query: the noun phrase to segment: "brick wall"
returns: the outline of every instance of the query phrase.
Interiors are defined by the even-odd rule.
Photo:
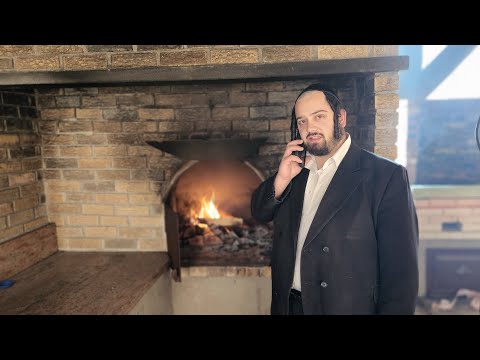
[[[193,135],[206,133],[220,138],[247,138],[268,137],[267,143],[261,149],[258,157],[250,162],[267,176],[276,171],[286,143],[290,138],[290,114],[292,104],[299,91],[318,79],[311,80],[213,84],[82,88],[39,89],[39,100],[45,179],[49,219],[57,223],[60,249],[113,249],[117,250],[146,249],[165,249],[162,195],[175,174],[185,162],[145,144],[146,140],[164,140],[187,139]],[[322,77],[325,83],[339,87],[339,94],[349,110],[349,131],[356,142],[364,148],[373,149],[374,117],[372,94],[366,93],[367,83],[373,83],[373,77],[355,76]]]
[[[282,45],[278,46],[266,45],[221,45],[217,46],[207,45],[0,45],[0,71],[45,71],[123,68],[133,68],[159,66],[180,66],[235,63],[267,63],[287,61],[303,61],[325,59],[351,58],[398,55],[398,45],[314,45],[304,46],[296,45],[290,46]]]
[[[85,88],[39,88],[40,131],[42,136],[43,172],[49,219],[58,223],[59,248],[74,250],[166,250],[161,192],[183,162],[144,145],[144,140],[182,139],[199,132],[219,131],[225,136],[250,137],[268,136],[269,141],[253,164],[267,175],[276,169],[285,144],[289,139],[289,116],[293,99],[312,80],[221,84],[199,85],[182,85]],[[399,46],[370,45],[254,46],[148,45],[0,45],[0,72],[83,70],[164,66],[187,66],[234,63],[264,63],[397,55]],[[337,77],[335,85],[340,85],[341,95],[349,111],[349,129],[355,141],[363,147],[390,158],[396,158],[395,146],[398,99],[398,76],[395,72],[369,76]]]
[[[40,154],[40,138],[38,132],[38,123],[35,97],[33,91],[21,90],[0,90],[0,243],[41,226],[47,223],[45,199],[40,173],[42,162]]]

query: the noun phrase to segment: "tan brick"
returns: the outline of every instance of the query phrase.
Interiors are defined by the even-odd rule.
[[[23,233],[24,231],[23,225],[19,225],[4,229],[0,232],[0,242],[4,241],[5,240],[13,238]]]
[[[77,108],[76,111],[76,118],[79,119],[98,119],[98,120],[102,119],[103,113],[104,112],[100,109],[83,109]]]
[[[442,210],[444,215],[449,215],[461,217],[462,216],[468,216],[473,215],[473,209],[469,208],[447,208]]]
[[[64,180],[93,180],[95,176],[94,175],[94,171],[86,170],[64,170],[62,171]]]
[[[105,240],[105,248],[108,249],[133,249],[137,248],[137,241],[132,239],[133,240],[123,239],[107,239],[109,240]]]
[[[63,156],[70,157],[68,156],[76,157],[80,157],[91,156],[92,154],[92,148],[88,146],[68,146],[60,148],[60,152],[61,156]]]
[[[113,181],[104,181],[102,182],[84,182],[83,185],[82,189],[83,191],[96,192],[102,192],[113,191],[115,190],[115,186]]]
[[[376,128],[395,128],[398,124],[398,112],[385,112],[381,111],[383,112],[377,112],[376,115],[375,124]]]
[[[23,211],[17,212],[8,216],[10,220],[9,219],[11,227],[12,226],[20,224],[23,224],[34,219],[34,213],[33,209],[29,209]]]
[[[59,70],[60,66],[59,57],[56,55],[38,55],[34,57],[20,57],[16,58],[15,64],[15,68],[19,70]]]
[[[115,107],[116,105],[116,96],[114,95],[99,95],[97,96],[83,96],[82,99],[82,106],[85,107]],[[101,109],[102,119],[103,117],[104,111],[102,110]],[[97,111],[100,109],[95,109],[93,110]]]
[[[81,183],[79,182],[73,181],[53,180],[49,180],[47,183],[47,188],[49,192],[60,192],[69,191],[76,192],[80,191],[81,187]]]
[[[0,174],[4,174],[21,171],[22,167],[22,166],[21,162],[17,161],[10,161],[8,162],[0,162]]]
[[[385,94],[379,94],[375,96],[375,108],[377,109],[386,110],[384,109],[396,110],[399,106],[399,98],[398,94],[394,93],[389,93]]]
[[[232,122],[232,126],[234,131],[267,131],[269,125],[268,121],[256,120],[233,120]]]
[[[18,135],[16,134],[1,134],[0,137],[0,146],[5,147],[14,146],[18,144],[19,144],[20,140]]]
[[[397,140],[397,129],[395,128],[378,128],[376,129],[375,130],[375,144],[378,145],[386,145],[395,144]]]
[[[13,213],[13,204],[12,202],[9,202],[5,203],[1,203],[0,206],[0,216],[4,216]],[[2,200],[3,202],[3,199]]]
[[[81,207],[83,207],[83,214],[102,215],[113,215],[114,211],[113,212],[114,208],[112,205],[101,205],[85,204]]]
[[[141,168],[145,168],[146,166],[146,158],[144,157],[130,157],[126,158],[114,158],[113,161],[113,168],[130,169]]]
[[[0,45],[0,56],[7,56],[12,55],[14,56],[18,55],[33,54],[34,52],[34,46],[32,45]]]
[[[73,108],[63,108],[59,109],[45,109],[41,111],[41,118],[44,120],[55,120],[74,119],[75,117],[75,109]]]
[[[139,118],[141,119],[158,120],[173,120],[174,118],[174,110],[172,109],[162,109],[148,108],[138,109]]]
[[[19,193],[18,188],[12,188],[8,189],[0,191],[0,202],[2,203],[9,202],[11,201],[19,198]]]
[[[155,217],[151,216],[153,217],[131,217],[130,220],[131,225],[136,226],[145,226],[160,227],[164,228],[164,217],[160,216]]]
[[[399,76],[397,72],[393,73],[385,73],[377,74],[374,81],[375,93],[381,92],[384,91],[394,91],[399,89]]]
[[[45,215],[41,217],[31,221],[24,224],[24,228],[26,232],[27,232],[40,227],[47,224],[48,223],[48,219]]]
[[[90,168],[94,169],[103,168],[110,168],[112,163],[111,159],[106,158],[104,159],[80,159],[79,162],[79,167],[82,168]]]
[[[116,54],[111,56],[112,68],[135,68],[142,67],[157,66],[157,53],[134,53],[132,54]]]
[[[43,144],[46,145],[71,145],[76,144],[75,137],[72,135],[67,135],[64,134],[60,135],[44,135],[42,136]]]
[[[92,132],[93,130],[93,126],[91,122],[89,121],[79,121],[73,120],[75,121],[60,121],[59,124],[59,132]]]
[[[98,203],[103,203],[110,204],[108,203],[119,204],[123,204],[128,203],[128,198],[127,194],[95,194],[96,200],[94,200]]]
[[[58,120],[48,120],[42,119],[39,123],[40,129],[42,134],[45,134],[50,133],[54,134],[57,132],[58,128]]]
[[[262,50],[262,57],[263,62],[276,62],[291,61],[312,60],[312,50],[310,46],[299,46],[296,45],[292,46],[287,46],[265,47]]]
[[[13,68],[13,60],[9,58],[0,58],[0,70],[9,70]]]
[[[115,184],[115,191],[118,192],[139,193],[144,192],[148,192],[149,190],[149,183],[147,182],[127,182],[117,181]]]
[[[258,63],[259,59],[258,54],[258,49],[242,49],[240,50],[212,50],[210,54],[211,63],[215,64],[238,63]]]
[[[59,155],[59,147],[57,146],[43,146],[41,149],[42,155],[45,157],[55,157]]]
[[[93,124],[94,131],[98,133],[114,133],[121,132],[122,130],[122,122],[120,121],[116,121],[110,120],[112,121],[95,121]]]
[[[39,194],[44,192],[43,185],[43,183],[41,182],[38,182],[30,184],[22,186],[21,187],[21,197],[26,197],[33,194]]]
[[[67,194],[66,195],[66,201],[69,202],[79,202],[83,204],[84,203],[93,203],[95,200],[95,194],[89,193],[69,193]]]
[[[285,131],[290,130],[291,121],[290,119],[278,120],[272,120],[272,119],[268,121],[270,125],[270,130],[273,131],[283,130]]]
[[[318,55],[318,59],[336,59],[359,58],[364,58],[369,57],[370,50],[371,46],[369,45],[319,45],[317,51]]]
[[[247,107],[223,107],[225,108],[219,107],[217,107],[212,110],[212,119],[217,120],[215,119],[222,120],[243,119],[248,118],[249,108]]]
[[[103,225],[128,225],[128,217],[124,216],[101,216],[100,219],[100,224]]]
[[[92,250],[99,250],[103,248],[103,240],[99,239],[67,239],[68,249],[73,249]]]
[[[94,55],[88,55],[66,56],[63,57],[64,65],[65,70],[80,69],[107,69],[107,59],[106,55],[102,54],[96,54]]]
[[[394,146],[385,146],[381,145],[383,146],[375,146],[374,154],[375,152],[376,154],[387,158],[391,160],[395,160],[397,156],[397,147],[393,145]]]
[[[36,45],[35,48],[37,53],[44,54],[55,54],[62,55],[60,54],[80,53],[84,52],[84,50],[82,46],[78,45]]]
[[[48,215],[49,221],[54,222],[57,226],[61,226],[65,224],[65,219],[63,215],[61,214],[50,214]]]
[[[149,215],[149,207],[147,206],[116,206],[115,209],[115,214],[118,215],[130,215],[141,216],[145,216]]]
[[[65,194],[61,193],[54,193],[50,192],[47,196],[47,202],[50,203],[64,203],[65,201]]]
[[[166,246],[163,242],[158,239],[147,239],[149,240],[144,239],[140,239],[136,242],[138,243],[138,248],[142,250],[161,251],[167,251]]]
[[[35,218],[43,217],[48,215],[47,211],[46,204],[40,204],[40,205],[35,208],[34,207]]]
[[[282,81],[278,81],[272,82],[273,81],[269,81],[265,82],[259,82],[247,83],[247,91],[251,92],[252,91],[259,91],[264,92],[275,91],[279,91],[284,89],[284,84]]]
[[[399,45],[374,45],[374,56],[397,56],[399,51]]]
[[[467,207],[480,208],[480,198],[475,198],[477,199],[458,199],[458,206],[461,207]]]
[[[57,213],[64,214],[66,213],[77,214],[81,213],[82,205],[80,204],[71,204],[63,203],[65,204],[56,203],[52,203],[47,205],[49,213]]]
[[[36,173],[32,172],[27,172],[29,173],[25,173],[16,175],[9,175],[9,180],[10,186],[15,186],[22,185],[35,182],[37,180],[36,177]]]
[[[24,171],[35,170],[40,170],[42,167],[42,162],[41,158],[36,158],[38,159],[23,159],[22,162],[22,167]]]
[[[26,209],[30,209],[36,207],[39,203],[38,195],[34,195],[25,198],[19,199],[14,201],[14,205],[15,211],[21,211]]]
[[[126,146],[122,145],[116,146],[111,145],[113,146],[96,146],[94,147],[95,155],[98,156],[123,156],[127,155],[127,153]],[[110,162],[109,165],[104,167],[110,167]]]
[[[279,103],[283,105],[285,104],[285,103],[294,105],[293,104],[295,100],[298,96],[298,91],[284,91],[280,92],[269,92],[268,95],[268,103],[271,104],[275,103]]]
[[[149,238],[153,237],[153,230],[148,228],[137,228],[129,227],[127,228],[119,228],[119,237],[124,238]]]
[[[108,237],[116,237],[117,231],[117,227],[99,226],[97,227],[86,227],[84,228],[84,232],[86,237],[103,237],[101,238]]]
[[[129,94],[119,95],[117,99],[117,103],[120,107],[125,106],[137,106],[141,107],[146,106],[150,106],[154,104],[154,96],[153,94],[149,94],[133,93],[134,94]],[[139,89],[137,88],[133,88],[133,90]]]
[[[171,52],[160,52],[160,65],[178,66],[193,65],[200,65],[207,64],[207,57],[205,51],[173,51]]]
[[[77,143],[80,144],[89,144],[93,145],[100,144],[104,144],[107,142],[107,138],[105,134],[95,134],[91,135],[79,134],[77,136],[76,134]]]
[[[129,180],[130,178],[130,171],[128,170],[98,170],[96,171],[97,175],[97,179],[102,180]]]
[[[134,205],[149,204],[160,204],[161,202],[161,198],[159,195],[153,194],[128,194],[129,198],[130,204]]]

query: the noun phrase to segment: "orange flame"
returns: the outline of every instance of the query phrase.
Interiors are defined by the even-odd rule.
[[[199,218],[208,219],[218,219],[220,218],[220,214],[214,203],[214,193],[209,201],[206,201],[205,196],[202,200],[202,206],[199,213]]]

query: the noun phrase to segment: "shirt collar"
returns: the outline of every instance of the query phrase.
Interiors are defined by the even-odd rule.
[[[336,167],[338,167],[348,151],[350,147],[351,143],[351,137],[347,132],[347,138],[343,144],[337,150],[325,163],[322,168],[322,170],[326,168],[328,166],[333,162],[334,163]],[[314,159],[313,155],[307,152],[306,156],[312,156],[313,158],[306,167],[308,170],[315,171],[320,170],[317,167],[316,161]]]

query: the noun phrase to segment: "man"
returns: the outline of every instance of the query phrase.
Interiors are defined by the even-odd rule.
[[[251,209],[253,217],[262,222],[274,221],[274,236],[271,261],[272,273],[272,293],[271,314],[413,314],[418,290],[418,266],[417,261],[418,229],[417,218],[406,169],[398,164],[357,147],[345,130],[347,114],[336,94],[318,84],[313,84],[301,92],[294,105],[292,113],[292,133],[300,138],[288,143],[277,173],[263,182],[252,195]]]

